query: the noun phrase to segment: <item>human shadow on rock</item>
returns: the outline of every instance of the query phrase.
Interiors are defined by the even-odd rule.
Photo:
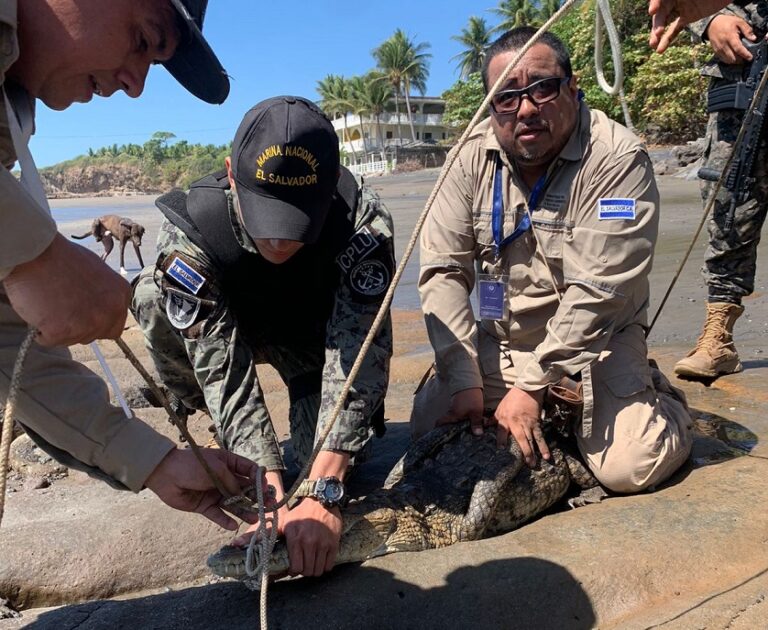
[[[668,480],[661,487],[677,484],[687,477],[694,469],[722,463],[749,454],[755,447],[759,440],[758,436],[752,431],[743,425],[716,414],[691,407],[690,411],[693,418],[693,432],[694,436],[692,450],[687,462]]]
[[[389,571],[373,567],[346,565],[321,578],[288,580],[272,585],[269,591],[269,625],[273,630],[338,629],[356,628],[410,630],[462,628],[546,629],[580,630],[595,627],[596,616],[589,598],[578,581],[565,568],[546,560],[528,557],[495,560],[453,570],[442,585],[427,589],[398,579]],[[43,613],[25,628],[48,630],[76,627],[81,630],[144,628],[162,628],[170,630],[200,630],[215,627],[234,629],[259,627],[259,596],[238,583],[222,583],[122,601],[102,601],[69,606]],[[434,572],[425,565],[424,574],[429,577]]]

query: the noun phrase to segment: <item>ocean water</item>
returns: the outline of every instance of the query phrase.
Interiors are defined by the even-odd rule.
[[[148,265],[153,264],[157,257],[155,244],[163,216],[154,204],[156,195],[143,195],[139,196],[50,200],[51,210],[60,232],[75,242],[87,248],[101,256],[104,252],[103,245],[90,236],[82,240],[71,239],[71,235],[81,235],[89,232],[93,219],[108,214],[114,214],[130,218],[144,226],[146,230],[141,248],[143,260]],[[419,301],[416,286],[418,271],[418,256],[414,254],[394,295],[393,307],[405,310],[419,310]],[[396,256],[402,252],[404,244],[412,229],[410,213],[402,213],[402,222],[396,223]],[[135,255],[132,244],[128,243],[125,249],[125,266],[127,274],[126,278],[130,280],[142,270]],[[119,248],[116,242],[115,246],[106,261],[113,270],[119,271]]]

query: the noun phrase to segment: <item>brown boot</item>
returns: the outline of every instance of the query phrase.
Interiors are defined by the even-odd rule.
[[[735,322],[744,310],[743,306],[725,302],[707,303],[707,316],[704,326],[703,331],[697,341],[696,347],[683,359],[676,364],[674,370],[677,375],[693,378],[701,378],[706,379],[715,378],[721,375],[739,372],[743,369],[733,342],[733,327]]]

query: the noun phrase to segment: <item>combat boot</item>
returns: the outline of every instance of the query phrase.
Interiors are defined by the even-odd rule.
[[[702,332],[697,341],[695,348],[683,359],[675,365],[674,372],[678,375],[690,378],[698,378],[705,379],[716,378],[721,375],[740,372],[743,368],[733,342],[733,327],[735,322],[744,310],[743,306],[736,304],[724,302],[707,303],[707,315]]]

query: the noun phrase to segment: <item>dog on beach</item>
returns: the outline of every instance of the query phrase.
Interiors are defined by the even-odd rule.
[[[124,252],[127,241],[132,243],[140,265],[143,269],[144,263],[140,251],[141,242],[146,228],[131,219],[114,215],[105,215],[93,220],[90,230],[82,235],[70,235],[75,239],[84,239],[92,235],[98,242],[102,242],[105,250],[101,260],[105,260],[113,249],[116,238],[120,245],[120,274],[127,275],[124,264]]]

